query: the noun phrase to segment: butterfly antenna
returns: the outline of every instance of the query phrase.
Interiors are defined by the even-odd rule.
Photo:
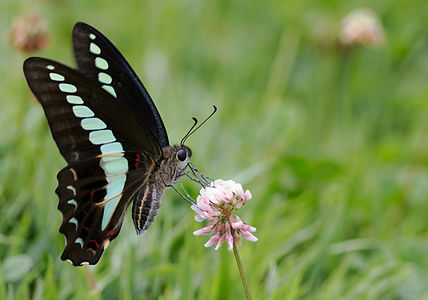
[[[191,118],[193,119],[194,123],[192,126],[183,138],[180,143],[181,146],[185,145],[184,144],[184,142],[191,133],[192,129],[197,125],[198,121],[195,117]]]
[[[189,137],[195,132],[206,122],[214,115],[217,110],[217,108],[214,104],[213,106],[214,110],[213,111],[209,116],[205,118],[206,119],[195,128],[193,127],[195,127],[197,123],[197,119],[193,117],[193,119],[195,122],[195,123],[185,136],[181,141],[181,145],[183,146],[185,141],[186,141],[188,137]]]

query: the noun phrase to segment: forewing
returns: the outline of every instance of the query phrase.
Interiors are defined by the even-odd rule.
[[[117,49],[104,35],[94,28],[86,24],[80,22],[75,24],[72,35],[73,39],[74,54],[77,62],[78,68],[85,76],[95,81],[104,89],[117,99],[122,102],[141,119],[157,140],[160,146],[164,147],[169,145],[168,137],[163,123],[158,111],[145,88],[135,73],[125,59]]]
[[[129,108],[117,100],[110,94],[75,70],[54,61],[34,57],[26,60],[24,64],[24,72],[30,88],[43,107],[54,139],[62,155],[69,163],[94,157],[102,153],[103,145],[113,142],[119,143],[125,151],[136,152],[142,152],[150,156],[155,160],[160,158],[162,151],[160,146],[154,136],[132,112]]]

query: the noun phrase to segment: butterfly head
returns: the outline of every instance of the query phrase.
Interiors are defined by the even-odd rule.
[[[188,166],[190,162],[191,154],[191,150],[187,146],[179,145],[175,145],[173,146],[168,146],[163,148],[163,152],[165,158],[161,166],[163,176],[163,180],[166,184],[177,181],[181,177],[185,175],[185,171]]]
[[[177,148],[175,155],[175,157],[178,166],[182,167],[182,169],[185,169],[190,160],[192,154],[191,150],[187,146],[181,145]]]
[[[187,147],[183,145],[182,144],[176,153],[176,156],[177,160],[181,162],[185,162],[187,163],[190,159],[192,154],[191,150]]]

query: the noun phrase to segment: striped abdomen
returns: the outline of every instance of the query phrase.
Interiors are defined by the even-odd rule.
[[[135,228],[138,234],[144,232],[153,223],[155,219],[165,192],[165,188],[152,182],[147,182],[138,192],[135,197],[133,202],[132,213]]]

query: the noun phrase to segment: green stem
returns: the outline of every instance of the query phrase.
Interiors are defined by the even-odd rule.
[[[243,285],[247,300],[251,300],[252,299],[250,291],[248,285],[246,277],[242,264],[237,247],[235,241],[233,243],[233,250],[237,264],[240,274]]]

